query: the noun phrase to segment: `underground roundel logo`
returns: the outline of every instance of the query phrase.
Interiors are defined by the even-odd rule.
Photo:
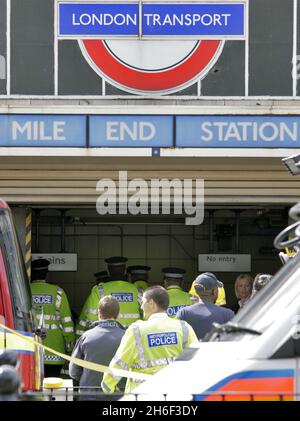
[[[84,56],[92,68],[102,77],[119,88],[130,92],[142,94],[163,94],[172,93],[187,87],[205,76],[220,56],[225,41],[213,40],[191,41],[146,41],[132,40],[128,41],[116,40],[93,40],[79,40],[80,47]]]
[[[59,39],[77,39],[82,52],[91,67],[102,77],[120,89],[139,94],[161,94],[172,93],[187,87],[205,76],[220,56],[225,40],[230,39],[246,39],[246,20],[245,7],[248,0],[216,1],[193,0],[193,2],[186,0],[174,1],[158,0],[90,1],[83,2],[56,0],[58,5],[57,12],[58,28],[57,35]]]

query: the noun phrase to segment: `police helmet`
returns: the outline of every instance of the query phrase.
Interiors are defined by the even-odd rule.
[[[163,274],[164,272],[164,277],[167,278],[175,278],[182,279],[184,274],[186,273],[186,270],[181,268],[173,267],[166,267],[162,269]]]
[[[32,261],[31,266],[32,270],[35,271],[42,271],[47,270],[50,264],[50,261],[47,259],[46,259],[40,258],[42,259],[37,259]]]

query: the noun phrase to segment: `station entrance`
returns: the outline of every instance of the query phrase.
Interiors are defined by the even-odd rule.
[[[31,252],[39,254],[59,254],[70,253],[76,255],[78,265],[74,271],[49,272],[49,281],[58,284],[67,292],[73,311],[79,313],[82,305],[95,281],[93,274],[105,269],[104,258],[115,255],[128,256],[128,265],[143,264],[151,266],[150,280],[153,285],[162,282],[161,267],[174,266],[185,268],[186,272],[184,288],[188,289],[197,274],[208,269],[200,267],[198,263],[199,255],[221,254],[226,256],[233,255],[249,255],[251,260],[250,272],[253,276],[261,272],[274,274],[281,264],[273,245],[274,237],[287,225],[289,208],[298,201],[300,182],[297,177],[293,178],[282,165],[280,158],[204,157],[171,158],[155,157],[56,157],[11,157],[1,158],[0,182],[3,198],[11,207],[16,220],[21,243],[25,245],[25,214],[31,209]],[[156,178],[204,179],[204,222],[195,226],[185,224],[186,215],[99,215],[96,211],[96,201],[99,194],[96,190],[97,181],[106,178],[117,180],[120,171],[127,171],[128,179],[141,178],[147,181]],[[215,270],[212,264],[208,270],[216,273],[225,286],[228,304],[235,301],[233,285],[237,275],[246,271],[241,268],[229,271]]]
[[[215,273],[224,283],[229,304],[235,300],[234,291],[234,282],[237,275],[246,268],[238,266],[234,269],[228,271],[228,260],[232,256],[247,255],[252,263],[250,271],[253,276],[259,272],[274,274],[281,265],[277,252],[273,247],[273,238],[286,226],[288,209],[284,207],[254,207],[213,207],[206,209],[203,223],[198,226],[186,226],[184,217],[173,216],[145,217],[132,216],[124,217],[99,216],[95,209],[89,207],[73,208],[52,208],[34,207],[32,223],[32,254],[37,255],[47,255],[58,269],[47,274],[49,281],[60,285],[67,293],[74,312],[78,314],[92,287],[96,284],[95,273],[106,269],[105,258],[116,255],[127,256],[129,265],[147,265],[151,267],[150,276],[150,285],[162,284],[163,276],[161,269],[167,265],[185,268],[184,289],[188,291],[192,282],[199,272],[209,270]],[[213,255],[224,255],[223,269],[219,264],[217,268],[213,261],[208,258]],[[76,266],[64,268],[70,254],[76,261]],[[203,269],[198,255],[207,256],[207,266]]]

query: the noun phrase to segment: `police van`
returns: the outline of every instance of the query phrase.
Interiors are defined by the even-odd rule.
[[[263,289],[227,324],[214,327],[205,340],[193,345],[182,354],[176,361],[160,371],[149,380],[138,387],[134,390],[135,397],[140,400],[150,399],[157,400],[229,400],[298,400],[300,392],[300,252],[288,261],[278,272],[267,286]],[[300,220],[283,231],[275,240],[274,244],[278,247],[282,248],[288,245],[300,243]],[[293,239],[286,241],[282,239],[293,233]]]

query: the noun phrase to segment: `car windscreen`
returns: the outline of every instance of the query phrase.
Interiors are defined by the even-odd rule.
[[[300,254],[298,254],[279,270],[268,285],[256,294],[252,300],[242,309],[238,313],[230,322],[236,326],[251,329],[256,331],[262,333],[278,318],[283,316],[286,309],[296,299],[300,304]],[[246,338],[250,340],[256,337],[246,332],[233,332],[223,333],[215,340],[240,340]]]

